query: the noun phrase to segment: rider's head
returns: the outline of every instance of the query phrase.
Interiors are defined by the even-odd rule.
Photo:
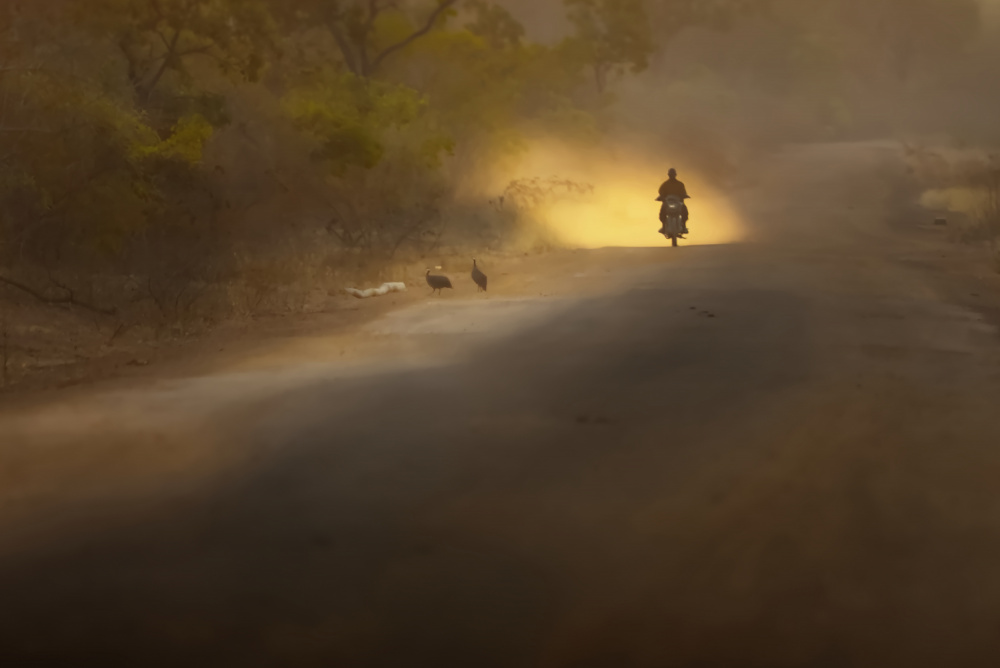
[[[668,177],[671,178],[675,178],[677,175],[677,170],[673,168],[671,168],[668,172]]]

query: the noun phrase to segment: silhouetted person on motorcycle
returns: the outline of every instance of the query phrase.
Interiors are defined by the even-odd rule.
[[[671,196],[676,197],[682,201],[683,211],[684,235],[688,233],[687,223],[689,218],[689,212],[685,200],[690,198],[686,190],[685,184],[677,179],[677,173],[676,169],[671,168],[668,173],[668,180],[661,185],[659,191],[660,201],[664,201]],[[664,215],[665,203],[663,208],[661,208],[661,221],[664,221]]]

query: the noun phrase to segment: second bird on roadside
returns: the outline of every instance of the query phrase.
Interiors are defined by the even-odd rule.
[[[478,268],[477,259],[473,260],[472,278],[478,287],[478,291],[485,292],[487,291],[487,284],[488,280],[486,275]]]

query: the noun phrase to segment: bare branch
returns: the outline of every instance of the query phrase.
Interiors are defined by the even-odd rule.
[[[167,50],[169,52],[171,48],[171,41],[164,33],[158,25],[153,31],[155,35],[159,37],[164,46]]]
[[[434,27],[441,16],[452,7],[457,4],[458,0],[440,0],[438,7],[431,13],[423,27],[413,33],[402,41],[388,47],[376,56],[372,64],[371,71],[376,71],[389,56],[398,51],[405,48],[417,40],[430,32]]]
[[[71,305],[103,315],[110,316],[116,315],[116,309],[109,309],[100,307],[78,299],[71,288],[54,281],[55,286],[66,294],[58,296],[52,296],[14,279],[0,275],[0,283],[24,292],[42,303],[54,305]]]
[[[192,55],[200,55],[210,53],[213,48],[213,44],[207,44],[197,47],[192,47],[182,50],[176,52],[175,57],[184,57]]]
[[[177,48],[181,35],[181,29],[177,28],[169,45],[166,53],[164,54],[162,62],[158,70],[149,83],[144,86],[144,90],[142,94],[143,99],[147,102],[153,91],[175,58]]]
[[[335,21],[332,21],[329,26],[330,31],[344,58],[345,63],[350,71],[357,76],[361,76],[363,72],[360,67],[349,41]]]
[[[49,134],[53,134],[55,131],[34,127],[18,127],[0,126],[0,133],[26,133]]]
[[[359,53],[361,61],[361,68],[366,76],[371,73],[371,65],[368,50],[368,37],[373,33],[376,20],[384,8],[379,6],[378,0],[368,0],[368,17],[360,32],[361,37],[359,45]]]

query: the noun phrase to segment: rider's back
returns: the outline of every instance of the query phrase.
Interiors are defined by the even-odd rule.
[[[689,198],[684,183],[675,178],[671,178],[662,184],[659,191],[660,198],[665,198],[671,196],[677,197],[683,200]]]

